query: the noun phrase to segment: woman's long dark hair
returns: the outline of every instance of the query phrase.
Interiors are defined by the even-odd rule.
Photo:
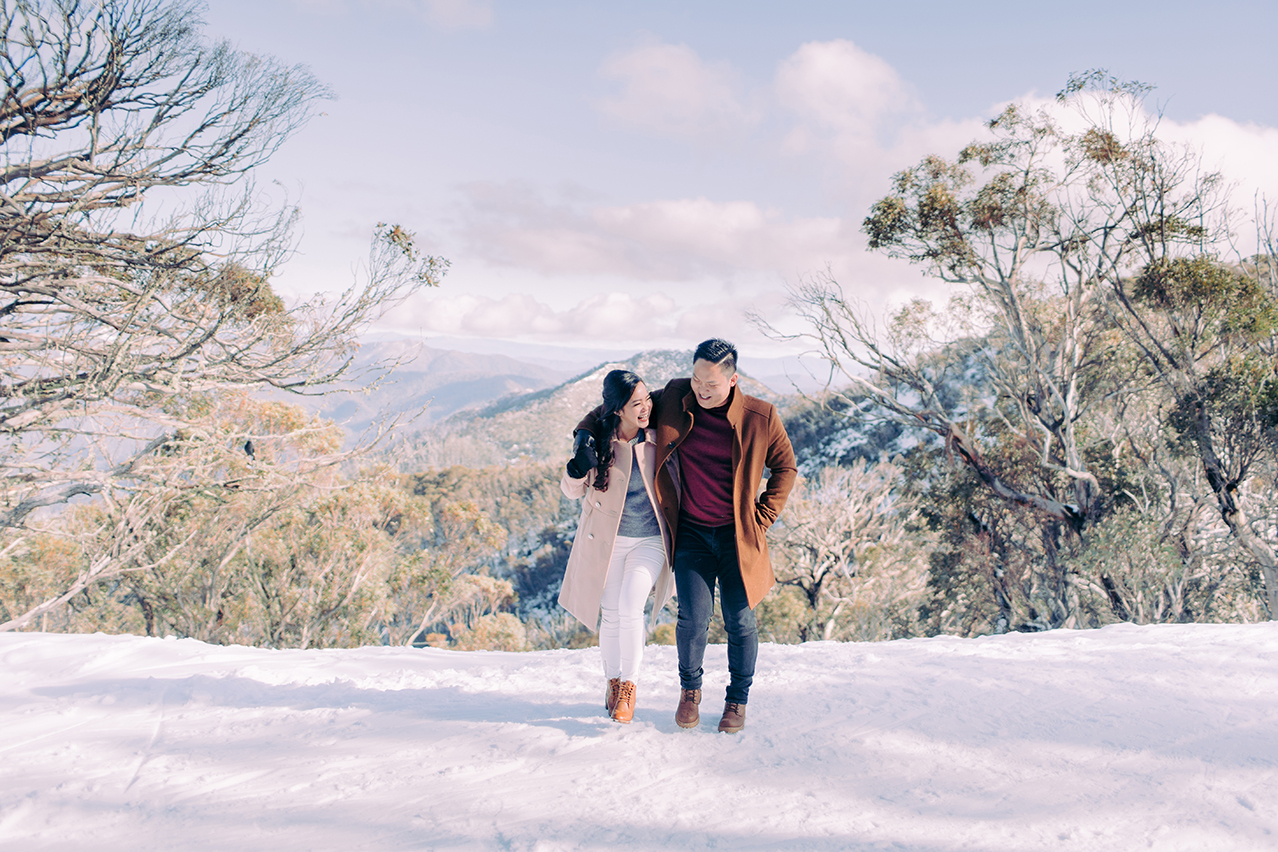
[[[607,491],[609,469],[613,460],[612,439],[620,419],[618,413],[630,400],[637,385],[642,384],[642,378],[630,370],[611,370],[604,378],[602,389],[603,405],[603,413],[597,422],[594,434],[595,438],[598,460],[593,487],[599,491]]]

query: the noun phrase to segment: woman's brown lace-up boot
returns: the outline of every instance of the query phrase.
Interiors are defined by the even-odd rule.
[[[620,681],[617,700],[612,712],[612,719],[620,723],[628,723],[632,721],[636,697],[636,684],[631,681]]]
[[[610,716],[616,704],[620,685],[620,678],[612,678],[607,681],[605,696],[605,708]]]

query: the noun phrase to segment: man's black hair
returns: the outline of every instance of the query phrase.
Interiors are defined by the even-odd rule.
[[[727,375],[731,376],[737,369],[738,352],[733,344],[723,339],[715,338],[702,342],[695,350],[693,359],[694,363],[699,360],[706,360],[721,367]]]

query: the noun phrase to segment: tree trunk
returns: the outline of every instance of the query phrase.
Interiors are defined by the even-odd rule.
[[[1270,620],[1278,620],[1278,561],[1271,547],[1256,537],[1241,506],[1233,496],[1239,482],[1230,479],[1215,449],[1206,412],[1200,410],[1196,423],[1198,433],[1195,437],[1195,444],[1209,484],[1215,496],[1221,516],[1239,545],[1260,564],[1265,582],[1266,591],[1265,600]]]

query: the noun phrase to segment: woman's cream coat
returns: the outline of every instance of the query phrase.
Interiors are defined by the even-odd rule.
[[[656,447],[654,430],[646,428],[644,440],[635,445],[636,453],[632,454],[630,443],[613,437],[613,459],[607,490],[600,492],[592,487],[596,471],[590,471],[584,479],[573,479],[565,472],[561,480],[561,489],[568,498],[582,499],[582,512],[558,599],[561,606],[594,632],[598,629],[601,599],[624,504],[632,457],[637,454],[641,474],[661,530],[666,557],[655,587],[656,595],[649,626],[655,626],[657,615],[673,595],[674,586],[671,562],[673,543],[666,521],[655,499]]]

